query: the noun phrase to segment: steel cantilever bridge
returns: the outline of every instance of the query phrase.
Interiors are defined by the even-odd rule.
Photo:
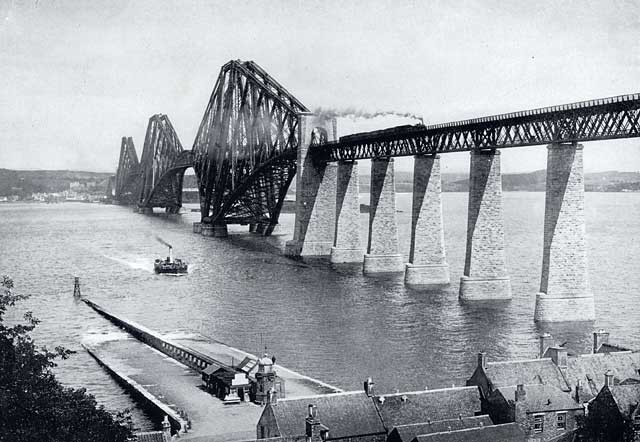
[[[254,62],[229,61],[222,68],[208,103],[191,151],[184,150],[172,125],[166,115],[155,115],[150,118],[145,138],[142,156],[139,161],[131,137],[122,138],[120,157],[115,183],[115,197],[120,203],[136,205],[140,208],[160,207],[175,213],[180,209],[183,178],[186,169],[193,166],[198,182],[202,221],[210,224],[261,223],[268,225],[267,235],[276,224],[288,188],[295,174],[299,136],[298,131],[301,114],[309,112],[304,105]],[[632,94],[430,126],[401,126],[383,130],[345,136],[334,142],[323,141],[312,147],[314,158],[320,162],[350,161],[359,159],[431,154],[559,143],[570,143],[621,138],[640,137],[640,94]]]

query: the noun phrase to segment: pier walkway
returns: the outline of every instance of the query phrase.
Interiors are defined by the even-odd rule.
[[[185,411],[193,427],[180,435],[183,440],[210,442],[253,439],[256,435],[256,425],[263,408],[250,402],[242,402],[238,404],[227,404],[204,390],[200,372],[211,364],[222,367],[231,367],[246,358],[257,359],[254,355],[197,334],[180,337],[168,337],[114,313],[84,298],[85,303],[128,333],[116,339],[102,339],[98,336],[87,337],[83,345],[92,356],[122,383],[154,408],[154,412],[160,415],[168,415],[174,430],[184,432],[187,428],[187,420],[179,411]],[[340,389],[283,367],[276,364],[276,371],[285,381],[287,398],[292,398],[339,392]]]

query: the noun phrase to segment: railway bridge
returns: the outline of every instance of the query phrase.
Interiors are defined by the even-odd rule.
[[[123,138],[115,189],[116,200],[126,204],[134,204],[143,212],[159,206],[171,212],[178,211],[184,170],[193,166],[198,180],[202,220],[193,228],[209,236],[226,236],[226,224],[239,223],[269,235],[276,226],[287,189],[296,176],[296,209],[293,239],[285,245],[288,256],[329,256],[333,263],[362,262],[365,274],[405,272],[405,283],[417,286],[450,283],[449,270],[446,258],[442,212],[440,164],[441,153],[470,151],[470,177],[465,265],[459,295],[463,300],[510,299],[511,287],[505,255],[500,149],[537,145],[547,145],[547,171],[542,272],[535,313],[537,321],[593,320],[595,316],[593,298],[588,281],[584,213],[583,146],[582,142],[640,137],[640,94],[626,95],[441,124],[405,126],[339,137],[335,119],[312,113],[254,62],[231,61],[223,66],[208,103],[191,151],[184,151],[167,117],[158,114],[150,119],[141,160],[138,162],[131,138]],[[406,264],[399,250],[395,202],[394,157],[414,155],[414,182],[410,254]],[[371,197],[368,238],[363,238],[359,228],[358,163],[362,159],[371,159]]]

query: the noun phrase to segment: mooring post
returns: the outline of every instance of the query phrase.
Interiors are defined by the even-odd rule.
[[[74,277],[74,298],[81,298],[80,283],[79,277]]]

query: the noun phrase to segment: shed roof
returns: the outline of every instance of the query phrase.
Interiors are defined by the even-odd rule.
[[[435,433],[424,435],[420,435],[413,439],[414,442],[511,442],[526,441],[526,436],[522,429],[515,423],[506,423],[508,424],[495,425],[484,427],[479,427],[448,432]]]
[[[570,383],[575,384],[576,380],[581,380],[584,392],[591,395],[587,399],[595,397],[604,385],[605,373],[610,370],[613,375],[615,384],[630,378],[640,379],[640,352],[618,351],[618,352],[587,354],[568,358],[565,373],[566,378]]]
[[[625,385],[616,385],[609,387],[610,392],[614,399],[622,415],[628,417],[632,408],[635,409],[640,403],[640,384],[627,384]]]
[[[413,440],[415,436],[448,431],[455,431],[461,429],[493,425],[493,423],[488,415],[477,416],[459,419],[460,418],[439,421],[418,423],[414,424],[396,426],[389,434],[386,442],[408,442]]]
[[[386,431],[371,398],[363,392],[347,392],[293,399],[284,399],[269,405],[276,420],[280,436],[284,438],[305,435],[305,420],[308,414],[308,405],[315,405],[319,421],[329,429],[329,439],[336,439],[350,437],[358,435],[381,434],[386,434]]]
[[[565,392],[554,386],[550,385],[535,384],[533,385],[524,385],[525,397],[517,401],[526,411],[531,413],[538,412],[581,409],[583,407],[575,401],[568,392]],[[505,398],[513,401],[515,397],[515,393],[517,386],[503,387],[498,389]]]
[[[387,429],[397,426],[429,421],[437,421],[461,417],[470,417],[481,411],[480,393],[478,387],[474,386],[462,387],[394,394],[374,397],[374,402],[380,413]]]
[[[149,432],[143,432],[135,433],[136,441],[139,442],[168,442],[168,439],[166,439],[164,433],[161,431],[153,431]]]
[[[570,388],[558,367],[548,358],[537,359],[509,361],[487,363],[484,371],[494,387],[517,385],[518,384],[543,384],[553,385],[564,391],[570,391]]]

